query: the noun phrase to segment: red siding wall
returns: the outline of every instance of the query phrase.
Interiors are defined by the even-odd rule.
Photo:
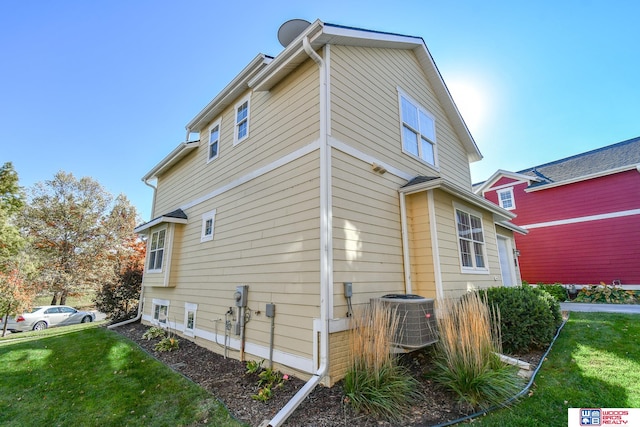
[[[530,229],[527,236],[516,235],[516,244],[521,253],[520,266],[523,280],[530,282],[592,284],[620,279],[623,284],[640,284],[640,214],[623,217]],[[527,185],[523,183],[514,185],[514,196],[517,216],[512,222],[524,227],[545,222],[571,219],[594,215],[608,214],[640,208],[640,174],[636,169],[616,174],[533,192],[524,192]],[[485,197],[497,204],[497,194],[494,190],[485,192]],[[509,180],[501,179],[493,187],[507,184]]]

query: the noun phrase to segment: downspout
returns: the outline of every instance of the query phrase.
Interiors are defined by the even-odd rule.
[[[142,312],[144,292],[144,280],[142,281],[140,294],[137,315],[132,319],[127,320],[114,324],[107,326],[108,329],[113,329],[117,327],[136,322],[140,320],[142,316]],[[152,210],[151,214],[151,218],[154,218],[155,203],[157,187],[151,184],[145,179],[143,179],[144,184],[152,188],[153,190]]]
[[[402,244],[403,254],[403,258],[405,282],[405,294],[412,294],[411,270],[409,248],[408,227],[407,223],[406,200],[404,192],[400,192],[399,197],[400,195],[401,225]]]
[[[270,421],[268,427],[280,427],[320,382],[328,371],[328,332],[330,293],[330,287],[332,283],[332,273],[330,267],[331,253],[330,190],[330,181],[328,135],[328,110],[328,102],[327,71],[325,61],[312,49],[307,35],[303,40],[303,47],[308,56],[319,65],[319,76],[320,92],[319,96],[320,110],[320,195],[320,238],[321,242],[320,279],[320,365],[314,375]]]

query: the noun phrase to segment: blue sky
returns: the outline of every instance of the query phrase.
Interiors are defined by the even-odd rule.
[[[94,0],[23,1],[0,1],[0,162],[12,161],[24,188],[51,178],[59,170],[96,179],[112,194],[126,193],[145,221],[150,218],[152,193],[139,179],[186,137],[184,127],[258,52],[276,56],[282,49],[275,36],[280,25],[289,19],[298,18],[423,37],[429,48],[485,159],[472,165],[472,181],[482,181],[498,169],[517,170],[640,136],[640,24],[640,3],[633,1],[457,1],[453,0],[387,1],[255,2]]]

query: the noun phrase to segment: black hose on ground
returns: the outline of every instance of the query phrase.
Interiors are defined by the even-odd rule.
[[[567,317],[559,327],[553,339],[548,348],[540,360],[529,381],[525,387],[518,393],[501,404],[493,406],[479,412],[457,419],[433,426],[431,427],[442,427],[449,426],[481,416],[491,411],[505,407],[519,398],[527,392],[533,384],[534,380],[544,361],[564,326],[569,319],[569,313]]]

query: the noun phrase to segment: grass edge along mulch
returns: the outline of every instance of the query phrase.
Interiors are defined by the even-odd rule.
[[[171,426],[204,424],[233,427],[244,425],[231,417],[223,405],[205,390],[147,354],[125,338],[105,328],[84,325],[80,327],[57,328],[48,330],[46,335],[24,335],[24,339],[0,340],[0,425],[7,426],[41,425],[128,426],[150,425],[159,426]]]
[[[600,407],[640,407],[640,342],[632,338],[640,335],[640,316],[636,314],[590,313],[572,312],[537,376],[529,394],[513,406],[495,411],[474,420],[476,424],[484,426],[561,426],[567,426],[569,408]]]

